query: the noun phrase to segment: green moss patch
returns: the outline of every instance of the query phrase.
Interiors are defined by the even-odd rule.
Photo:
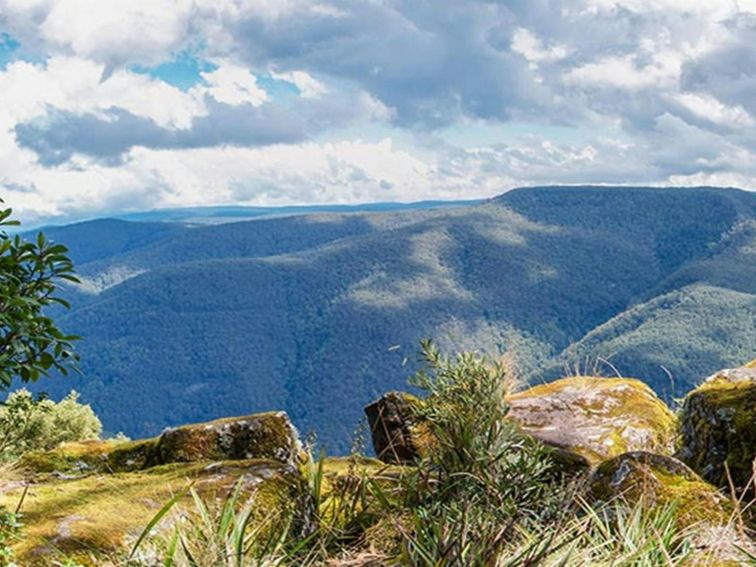
[[[244,479],[255,499],[256,513],[261,516],[276,513],[287,514],[296,512],[299,498],[304,491],[303,479],[299,472],[277,461],[265,460],[251,460],[214,463],[171,464],[134,472],[92,475],[72,480],[50,480],[30,486],[22,505],[23,521],[22,539],[13,547],[19,563],[26,566],[48,566],[60,558],[71,557],[86,565],[101,565],[108,559],[121,558],[150,519],[170,498],[192,485],[204,496],[222,496],[228,493],[240,479]],[[0,505],[13,509],[23,494],[24,487],[16,486],[0,494]],[[193,508],[188,495],[180,505],[185,511]]]

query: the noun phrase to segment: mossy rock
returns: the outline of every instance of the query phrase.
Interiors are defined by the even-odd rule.
[[[754,460],[756,456],[756,361],[741,368],[723,370],[710,377],[700,386],[688,394],[683,405],[680,422],[680,447],[676,455],[708,481],[722,488],[728,487],[731,479],[736,488],[742,489],[748,485],[753,473]]]
[[[22,505],[23,523],[22,536],[12,547],[18,564],[30,567],[49,566],[66,558],[87,566],[120,565],[138,536],[157,511],[173,496],[185,490],[191,485],[206,499],[223,498],[241,481],[244,486],[245,501],[254,498],[253,524],[272,517],[293,519],[293,529],[306,534],[312,529],[312,509],[305,479],[298,469],[274,460],[245,460],[210,463],[170,464],[127,473],[98,474],[67,480],[50,477],[43,482],[29,486]],[[188,494],[157,526],[157,533],[166,533],[180,514],[191,514],[196,510]],[[20,483],[6,485],[0,492],[0,506],[14,509],[26,488]]]
[[[64,444],[50,451],[37,451],[26,454],[19,462],[19,468],[27,474],[42,473],[53,473],[63,477],[78,476],[95,473],[122,472],[141,470],[159,465],[181,462],[196,462],[230,460],[271,459],[292,465],[298,464],[302,457],[302,447],[297,432],[284,412],[271,412],[241,417],[229,418],[167,430],[158,437],[133,441],[90,441]]]
[[[730,501],[714,486],[706,482],[684,463],[672,457],[642,451],[625,453],[602,463],[592,473],[589,483],[588,499],[594,506],[621,499],[630,506],[641,505],[648,508],[649,512],[670,506],[674,507],[678,529],[687,531],[691,535],[693,546],[692,553],[683,564],[687,567],[735,566],[747,564],[743,550],[754,551],[753,542],[739,530],[733,522],[733,507]]]
[[[584,458],[593,465],[629,451],[650,451],[668,454],[672,452],[676,428],[675,416],[647,385],[636,379],[588,377],[571,377],[533,387],[523,392],[509,396],[510,411],[509,416],[526,433],[547,445],[571,452]]]
[[[601,463],[592,473],[590,481],[590,497],[592,501],[608,502],[620,497],[632,504],[641,500],[650,507],[677,504],[682,523],[687,526],[705,522],[712,525],[723,525],[727,523],[733,510],[726,497],[714,486],[706,482],[684,463],[672,457],[641,451],[636,451],[623,454]]]
[[[297,432],[285,412],[270,412],[241,417],[227,418],[201,424],[189,425],[167,430],[160,436],[157,445],[159,463],[188,462],[208,460],[259,459],[274,459],[285,463],[294,464],[298,463],[302,457],[302,446]]]
[[[433,450],[434,441],[427,424],[418,417],[418,407],[425,402],[416,397],[404,392],[390,392],[363,408],[367,417],[374,449],[377,456],[381,461],[391,464],[412,464]]]

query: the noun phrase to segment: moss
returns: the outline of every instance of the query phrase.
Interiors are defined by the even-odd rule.
[[[717,378],[705,383],[688,395],[683,406],[681,421],[681,440],[680,457],[709,481],[721,487],[729,486],[728,472],[737,488],[747,485],[753,473],[753,461],[756,456],[756,383],[750,380],[732,381],[725,378]]]
[[[643,452],[632,452],[611,459],[598,466],[591,477],[590,495],[593,500],[607,502],[620,496],[631,504],[642,501],[653,508],[673,504],[677,506],[679,523],[682,528],[703,523],[709,525],[726,525],[732,513],[732,505],[715,487],[707,483],[681,462],[669,457]]]
[[[580,376],[558,380],[551,383],[536,386],[508,398],[511,407],[510,417],[529,433],[546,444],[570,450],[584,457],[594,464],[631,450],[645,450],[666,453],[671,451],[677,427],[675,416],[647,385],[636,379]]]
[[[159,455],[157,451],[158,442],[158,438],[124,442],[119,444],[112,449],[107,456],[107,465],[109,469],[115,472],[124,472],[144,469],[159,464]]]
[[[170,430],[155,438],[128,442],[101,441],[66,444],[52,451],[30,453],[22,459],[18,470],[33,483],[24,502],[25,536],[14,548],[23,565],[49,565],[57,558],[70,557],[85,565],[101,565],[105,557],[121,554],[161,506],[192,481],[197,491],[210,497],[224,497],[241,478],[244,483],[244,497],[254,498],[253,523],[275,530],[283,521],[294,520],[287,528],[303,535],[312,529],[312,504],[304,477],[298,467],[301,450],[298,436],[285,413],[279,412],[227,419]],[[14,506],[22,491],[15,482],[0,497],[0,505]],[[191,509],[192,503],[188,499],[179,505]]]
[[[294,462],[300,459],[300,448],[297,434],[284,412],[271,412],[242,417],[230,418],[168,430],[161,435],[157,448],[161,462],[189,462],[201,460],[266,458],[279,460],[283,462]]]
[[[71,480],[52,480],[31,486],[23,504],[24,525],[23,538],[13,547],[20,564],[31,567],[52,565],[54,559],[66,556],[75,558],[86,565],[102,565],[105,559],[122,555],[159,508],[174,495],[192,483],[201,494],[208,496],[221,495],[231,490],[240,477],[249,480],[250,495],[254,487],[255,514],[260,521],[273,515],[299,514],[302,507],[301,496],[304,492],[304,479],[296,470],[272,460],[251,460],[214,463],[170,464],[135,472],[93,475]],[[20,487],[4,492],[0,497],[0,504],[14,508],[24,490]],[[180,505],[191,511],[192,504],[189,497]],[[297,521],[295,528],[302,529],[305,522]]]
[[[81,474],[102,470],[106,466],[108,453],[120,446],[121,442],[109,441],[85,441],[74,443],[66,443],[55,449],[48,451],[35,451],[25,454],[20,460],[18,464],[19,469],[27,473],[51,473],[55,472],[68,475]]]

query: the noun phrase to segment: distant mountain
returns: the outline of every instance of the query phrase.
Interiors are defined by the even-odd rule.
[[[709,372],[756,356],[756,194],[737,190],[568,187],[548,187],[514,190],[490,201],[466,206],[274,216],[218,225],[196,226],[179,223],[104,220],[48,229],[49,236],[70,245],[84,284],[70,293],[75,309],[62,315],[62,326],[85,337],[80,345],[84,377],[43,381],[40,385],[56,396],[76,387],[103,418],[106,428],[136,436],[152,435],[169,425],[276,408],[286,409],[302,431],[317,430],[331,450],[344,451],[360,418],[359,406],[389,389],[402,387],[415,365],[419,338],[434,337],[446,350],[481,349],[496,354],[512,349],[526,378],[536,382],[556,375],[568,366],[593,366],[606,357],[621,375],[643,378],[662,394],[679,395]]]
[[[32,224],[34,230],[47,230],[61,228],[74,224],[79,225],[88,222],[114,219],[136,222],[175,223],[193,226],[225,223],[264,218],[271,218],[323,213],[379,212],[438,209],[480,204],[483,200],[438,200],[401,203],[396,202],[353,204],[267,206],[205,206],[159,209],[147,211],[125,212],[113,212],[102,218],[83,220],[67,217],[55,217],[55,222]],[[10,231],[16,232],[11,227]]]

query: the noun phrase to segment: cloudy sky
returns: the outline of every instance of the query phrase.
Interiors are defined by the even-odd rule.
[[[88,217],[118,211],[210,204],[306,204],[487,197],[516,186],[555,183],[602,183],[684,185],[712,184],[756,188],[756,0],[116,0],[0,0],[0,194],[27,222]]]

